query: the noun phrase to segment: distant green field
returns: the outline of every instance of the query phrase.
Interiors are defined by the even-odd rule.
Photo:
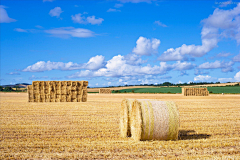
[[[210,94],[211,92],[214,93],[240,93],[240,86],[230,86],[232,87],[229,86],[225,87],[207,87],[207,88]]]
[[[134,91],[134,93],[177,93],[181,93],[181,87],[163,87],[159,88],[137,88],[127,89],[119,90],[121,93],[125,93],[126,90],[126,93],[133,93],[132,91]],[[115,91],[112,91],[112,93],[115,93]]]
[[[161,87],[157,88],[136,88],[128,89],[118,90],[122,93],[182,93],[182,88],[180,87]],[[225,93],[231,93],[233,94],[240,93],[240,86],[229,86],[225,87],[207,87],[209,92],[212,93],[218,94]],[[112,93],[116,93],[116,91],[112,91]]]

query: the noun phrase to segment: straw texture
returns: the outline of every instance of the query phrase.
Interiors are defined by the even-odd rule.
[[[179,126],[179,114],[178,109],[175,103],[170,101],[162,101],[144,100],[138,99],[140,100],[135,100],[132,105],[131,120],[131,125],[130,123],[132,137],[135,141],[144,140],[177,140],[178,136]]]
[[[99,93],[102,94],[111,94],[111,89],[105,89],[101,88],[100,90],[99,88]]]
[[[185,96],[209,96],[209,92],[208,92],[207,88],[182,88],[182,94]]]
[[[87,90],[88,82],[86,81],[33,81],[32,85],[28,85],[28,102],[86,102],[87,100]]]
[[[124,99],[121,104],[120,119],[120,131],[121,137],[125,138],[126,137],[131,137],[131,136],[130,119],[132,107],[132,104],[134,100],[132,99]]]

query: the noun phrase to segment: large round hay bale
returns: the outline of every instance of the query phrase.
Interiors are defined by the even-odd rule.
[[[132,99],[124,99],[121,104],[120,119],[120,131],[121,137],[125,138],[127,137],[131,137],[130,120],[130,116],[132,115],[130,115],[132,108],[132,104],[134,100]]]
[[[160,101],[146,100],[142,100],[138,99],[140,100],[135,100],[132,105],[131,119],[131,123],[130,125],[132,138],[137,141],[142,140],[177,140],[178,138],[179,124],[179,114],[178,109],[175,103],[171,101]]]

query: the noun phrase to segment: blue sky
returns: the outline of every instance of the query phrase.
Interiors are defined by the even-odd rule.
[[[30,83],[37,80],[89,80],[89,87],[94,87],[139,84],[154,84],[166,82],[178,83],[191,82],[240,82],[240,4],[236,1],[168,1],[146,0],[117,0],[95,1],[65,1],[61,0],[25,1],[9,1],[1,0],[0,12],[1,38],[1,44],[0,48],[1,54],[1,85],[20,83]]]

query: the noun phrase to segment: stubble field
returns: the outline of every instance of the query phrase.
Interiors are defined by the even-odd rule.
[[[25,159],[29,158],[40,159],[120,159],[240,159],[240,95],[211,95],[207,97],[184,97],[179,94],[114,94],[108,95],[88,94],[88,102],[78,103],[80,102],[42,103],[27,103],[27,93],[0,93],[0,159]],[[128,138],[121,138],[119,126],[120,110],[120,105],[123,98],[146,99],[171,100],[175,102],[179,107],[180,121],[179,141],[145,141],[135,142]]]

